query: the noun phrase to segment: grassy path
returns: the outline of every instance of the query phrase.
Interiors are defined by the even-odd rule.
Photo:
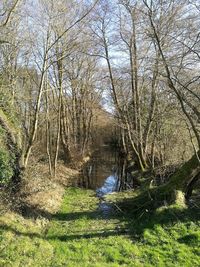
[[[110,266],[117,266],[125,264],[129,266],[134,266],[135,250],[135,246],[132,246],[132,242],[128,237],[122,236],[124,226],[122,221],[111,213],[109,217],[104,215],[98,208],[99,200],[94,195],[95,192],[77,189],[72,189],[67,191],[65,199],[60,213],[56,214],[53,219],[47,234],[47,239],[51,240],[50,243],[56,248],[55,253],[56,257],[53,266]]]
[[[29,266],[38,267],[56,267],[60,266],[73,267],[97,267],[140,266],[179,266],[190,267],[200,266],[200,227],[199,216],[192,217],[187,211],[174,208],[170,210],[160,209],[154,216],[142,215],[139,221],[129,214],[125,215],[113,213],[111,212],[108,217],[98,208],[99,202],[93,191],[71,188],[66,190],[66,194],[61,209],[52,219],[48,227],[44,227],[43,223],[39,221],[34,222],[30,220],[25,220],[20,217],[9,215],[4,216],[0,221],[1,229],[0,266],[18,267],[25,267]]]

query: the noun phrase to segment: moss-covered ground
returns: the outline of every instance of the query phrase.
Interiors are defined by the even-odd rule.
[[[54,215],[48,224],[43,220],[32,221],[31,219],[24,219],[20,216],[10,213],[4,214],[1,218],[0,257],[0,266],[21,267],[33,266],[34,267],[46,267],[50,266],[55,267],[61,266],[72,267],[84,267],[145,266],[179,266],[190,267],[200,266],[200,211],[176,206],[167,207],[162,207],[156,210],[152,213],[146,210],[136,214],[126,213],[114,209],[107,213],[103,212],[99,207],[99,201],[96,197],[94,191],[80,189],[70,188],[66,190],[65,197],[60,211]]]

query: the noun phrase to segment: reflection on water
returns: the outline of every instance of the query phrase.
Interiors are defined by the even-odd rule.
[[[99,210],[101,211],[102,215],[104,218],[108,218],[110,215],[110,214],[114,212],[113,206],[109,203],[102,199],[100,199],[99,206]]]
[[[75,186],[77,186],[89,189],[97,190],[98,197],[106,194],[111,193],[115,191],[121,191],[129,189],[134,187],[134,180],[131,174],[127,170],[127,161],[125,157],[120,157],[118,152],[116,150],[112,150],[109,146],[103,146],[94,152],[90,160],[83,169],[78,181],[76,182]]]
[[[113,150],[108,146],[104,146],[94,152],[91,159],[84,168],[81,173],[76,185],[77,186],[85,188],[90,189],[96,190],[97,196],[102,197],[106,194],[111,193],[115,191],[121,191],[133,188],[134,186],[134,180],[132,176],[128,171],[126,158],[120,157],[118,152]]]
[[[127,159],[120,157],[118,152],[111,150],[111,147],[105,146],[94,152],[91,159],[84,168],[77,182],[76,186],[82,187],[84,188],[96,190],[97,195],[100,200],[99,207],[105,217],[111,213],[112,209],[111,205],[107,203],[104,198],[105,195],[118,191],[126,190],[132,188],[133,188],[133,178],[127,170]]]
[[[87,164],[83,170],[81,174],[77,186],[95,190],[100,200],[99,205],[99,209],[101,210],[102,214],[105,218],[112,212],[112,207],[104,200],[103,195],[117,191],[118,184],[117,167],[117,153],[108,147],[105,146],[98,150],[93,153],[91,160]]]
[[[116,170],[117,156],[116,152],[111,150],[109,147],[105,146],[100,149],[94,152],[91,159],[84,168],[81,174],[78,182],[78,186],[84,187],[84,188],[96,190],[102,187],[107,179],[114,174],[115,170]],[[110,185],[110,178],[108,181],[109,187]]]
[[[118,184],[118,178],[116,174],[113,174],[111,175],[107,178],[106,179],[103,185],[103,186],[96,190],[97,194],[97,196],[101,197],[105,195],[106,194],[112,193],[113,192],[117,190]]]
[[[106,202],[103,197],[107,194],[109,194],[113,192],[117,191],[118,187],[118,178],[117,174],[114,173],[107,178],[106,179],[102,187],[101,187],[96,190],[97,195],[100,199],[99,208],[100,209],[102,213],[105,218],[109,216],[113,209],[112,205]]]

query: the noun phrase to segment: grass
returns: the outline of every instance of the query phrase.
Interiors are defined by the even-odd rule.
[[[200,211],[194,211],[183,207],[173,206],[167,208],[163,206],[152,213],[145,211],[140,214],[123,213],[112,210],[108,214],[99,209],[99,202],[93,191],[73,188],[66,189],[65,197],[60,211],[52,217],[49,224],[42,220],[33,221],[29,219],[25,219],[15,214],[6,214],[1,217],[1,229],[0,266],[21,267],[30,266],[37,267],[46,267],[50,266],[55,267],[62,266],[73,267],[104,267],[133,266],[178,266],[191,267],[200,266]]]

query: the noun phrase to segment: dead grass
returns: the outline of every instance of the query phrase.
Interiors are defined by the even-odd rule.
[[[58,164],[57,173],[57,177],[51,177],[49,174],[48,164],[44,163],[39,163],[33,160],[32,161],[29,168],[26,171],[22,182],[20,195],[21,201],[24,205],[41,212],[53,214],[59,210],[65,190],[65,187],[72,185],[74,180],[79,176],[79,171],[71,169],[66,167],[60,163]]]

